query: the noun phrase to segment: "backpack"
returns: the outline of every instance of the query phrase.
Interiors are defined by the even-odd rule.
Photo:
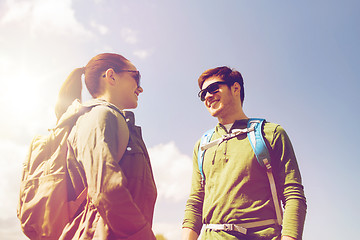
[[[277,220],[278,225],[282,225],[282,212],[278,198],[275,182],[272,171],[270,154],[264,140],[262,132],[262,126],[266,120],[259,118],[252,118],[248,120],[247,129],[241,129],[231,133],[225,135],[220,138],[213,141],[210,141],[215,131],[215,128],[209,130],[205,132],[201,138],[199,147],[198,152],[198,164],[200,172],[201,178],[201,186],[204,187],[205,183],[205,176],[203,170],[203,166],[204,156],[207,149],[213,146],[218,145],[224,141],[228,140],[237,136],[241,134],[246,133],[252,147],[255,155],[259,164],[266,169],[267,176],[269,181],[270,187],[275,209]]]
[[[43,239],[54,240],[59,238],[66,224],[70,222],[75,216],[81,205],[85,202],[87,195],[87,188],[85,188],[75,200],[69,201],[68,197],[67,174],[67,154],[68,146],[67,140],[72,128],[75,124],[78,118],[93,107],[105,103],[97,102],[87,105],[83,105],[76,99],[59,120],[55,128],[49,130],[49,134],[45,136],[35,136],[31,142],[28,154],[23,165],[22,178],[20,188],[20,197],[17,211],[17,215],[21,223],[22,229],[25,235],[31,239]]]

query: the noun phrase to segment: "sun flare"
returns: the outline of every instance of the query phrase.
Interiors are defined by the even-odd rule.
[[[4,90],[2,96],[1,96],[3,104],[9,117],[11,117],[13,121],[30,121],[40,114],[44,106],[48,102],[44,98],[43,92],[47,89],[41,89],[39,80],[30,75],[20,74],[18,75],[14,75],[8,78],[12,81],[6,81],[4,85]]]

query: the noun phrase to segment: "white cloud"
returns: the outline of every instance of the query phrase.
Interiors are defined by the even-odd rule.
[[[1,201],[0,210],[3,219],[10,219],[16,216],[15,211],[18,202],[20,181],[21,175],[21,167],[26,155],[27,151],[27,146],[22,146],[15,143],[11,141],[4,139],[0,139],[0,151],[2,156],[0,162],[0,203]]]
[[[78,22],[75,17],[74,11],[72,8],[72,0],[64,0],[60,1],[56,0],[32,0],[28,1],[7,1],[7,6],[8,10],[0,20],[0,23],[5,24],[11,24],[16,23],[28,26],[32,37],[37,37],[40,35],[65,34],[69,34],[77,36],[92,36],[91,32],[85,29],[83,25]]]
[[[153,228],[153,232],[156,234],[160,234],[164,236],[167,240],[176,240],[181,239],[181,234],[182,226],[181,221],[177,224],[160,222],[154,223]],[[198,238],[199,239],[203,238],[202,237],[202,233],[204,229],[202,229]]]
[[[159,199],[163,198],[178,201],[186,199],[189,196],[191,180],[192,170],[192,160],[189,156],[182,154],[176,146],[174,142],[169,142],[171,143],[157,145],[149,149],[149,153],[151,160],[155,178],[156,183],[158,190],[158,197]]]
[[[1,76],[3,72],[4,73],[8,71],[9,71],[10,67],[13,63],[14,62],[11,62],[10,58],[4,54],[3,53],[0,57],[0,74]]]
[[[138,35],[137,31],[134,30],[129,28],[125,28],[121,30],[121,36],[125,42],[129,43],[130,44],[136,44],[138,42],[138,38],[137,35]]]
[[[104,35],[108,32],[108,28],[105,26],[95,22],[96,21],[92,21],[91,20],[90,25],[98,31],[101,35]]]
[[[16,216],[16,211],[19,200],[19,193],[21,176],[22,164],[27,153],[28,146],[22,145],[6,139],[0,138],[0,150],[1,154],[0,165],[0,212],[2,213],[0,219],[0,233],[1,239],[16,240],[25,240],[27,239],[20,229],[20,222]]]
[[[181,239],[181,221],[179,224],[175,224],[160,222],[156,222],[158,223],[154,223],[153,228],[153,232],[156,234],[162,234],[166,239],[170,240],[174,240]]]
[[[9,23],[14,22],[21,21],[25,18],[29,16],[31,11],[32,6],[32,2],[30,1],[12,1],[8,0],[7,3],[8,10],[2,17],[0,22],[3,23]]]
[[[39,32],[49,31],[54,32],[60,34],[72,34],[84,36],[90,36],[91,34],[76,20],[74,15],[74,11],[71,7],[71,0],[64,0],[60,1],[56,0],[38,0],[34,6],[33,13],[33,21],[32,30],[35,34]]]
[[[133,54],[141,59],[145,59],[150,56],[152,52],[148,50],[137,50],[133,52]]]

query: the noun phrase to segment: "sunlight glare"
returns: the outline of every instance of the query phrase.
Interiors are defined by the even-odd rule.
[[[32,119],[41,112],[43,99],[42,98],[44,95],[45,89],[41,89],[39,79],[34,76],[24,74],[25,70],[24,72],[17,75],[13,75],[9,77],[10,81],[6,81],[5,86],[5,90],[2,96],[6,108],[9,115],[7,116],[12,117],[12,121],[28,121]]]

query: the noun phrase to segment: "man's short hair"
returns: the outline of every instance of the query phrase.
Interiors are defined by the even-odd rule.
[[[237,71],[226,66],[221,66],[223,67],[218,67],[206,70],[206,71],[202,73],[198,80],[199,88],[201,89],[204,82],[208,79],[213,77],[217,77],[221,79],[226,82],[233,82],[231,83],[237,82],[240,84],[241,88],[240,94],[241,104],[243,104],[245,95],[244,90],[244,86],[243,79],[241,73]]]

